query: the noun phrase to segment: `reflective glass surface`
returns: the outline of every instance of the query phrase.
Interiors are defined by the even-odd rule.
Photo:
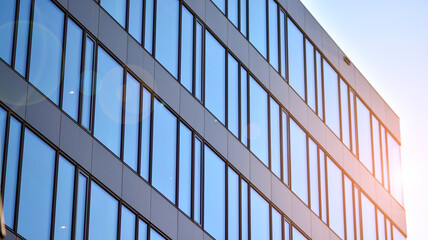
[[[228,171],[228,226],[228,240],[239,240],[239,184],[239,177],[229,166]]]
[[[284,240],[289,240],[290,238],[290,228],[289,224],[285,219],[284,223],[284,227],[283,232],[284,236]]]
[[[143,1],[145,0],[129,0],[129,22],[128,31],[140,44],[142,41],[142,33],[143,13]]]
[[[126,20],[126,0],[100,0],[100,5],[117,21],[121,26],[125,28]]]
[[[227,125],[229,130],[237,137],[239,137],[239,67],[238,63],[235,58],[228,54],[228,80],[227,78],[228,86],[228,118]]]
[[[150,134],[151,114],[152,110],[151,109],[151,94],[147,89],[143,88],[142,118],[141,129],[142,134],[141,139],[141,160],[140,173],[143,178],[147,180],[149,179],[149,168],[150,146]]]
[[[400,146],[396,140],[388,133],[387,133],[388,155],[389,164],[390,178],[390,188],[392,196],[403,206],[402,178],[401,167],[401,153]]]
[[[0,1],[0,40],[1,44],[0,51],[0,56],[3,60],[9,64],[11,64],[13,44],[13,39],[15,20],[15,14],[16,0],[9,1]]]
[[[247,0],[239,0],[240,2],[240,30],[242,34],[246,37],[247,35]]]
[[[152,172],[152,185],[158,190],[167,198],[174,203],[175,201],[176,169],[176,161],[177,121],[176,117],[164,106],[164,104],[155,99],[154,103],[153,132],[153,149]]]
[[[225,14],[226,12],[226,0],[212,0],[219,9]]]
[[[152,54],[153,48],[153,31],[154,11],[154,0],[145,0],[145,11],[144,30],[144,48],[151,54]]]
[[[324,114],[323,107],[324,103],[323,98],[323,89],[322,70],[321,56],[320,54],[317,50],[315,55],[316,61],[316,67],[317,95],[317,110],[318,116],[322,119],[324,118]]]
[[[269,227],[270,229],[269,208],[269,203],[260,196],[255,190],[251,189],[251,201],[250,199],[251,207],[251,239],[270,239],[270,232]]]
[[[292,234],[293,236],[293,240],[306,240],[308,239],[295,228],[293,226]]]
[[[178,74],[178,51],[179,7],[179,0],[163,0],[161,1],[156,1],[156,33],[155,56],[156,58],[176,79]]]
[[[331,161],[329,157],[327,157],[327,170],[328,192],[328,199],[329,219],[330,227],[337,235],[343,239],[345,235],[344,232],[344,217],[343,196],[342,173],[340,169]]]
[[[195,137],[194,148],[194,181],[193,185],[194,189],[194,196],[193,200],[194,208],[194,213],[193,213],[195,221],[200,224],[201,222],[201,172],[202,152],[201,154],[202,145],[200,140],[196,138]]]
[[[282,132],[282,153],[283,173],[283,180],[286,185],[289,185],[289,175],[288,171],[289,167],[288,148],[288,128],[287,113],[284,111],[281,112]]]
[[[89,220],[89,235],[88,239],[97,239],[112,240],[117,239],[117,232],[118,210],[118,201],[114,198],[97,184],[95,182],[91,182],[91,188]]]
[[[370,112],[362,102],[357,98],[357,105],[356,103],[357,109],[358,139],[359,159],[370,172],[373,173],[371,141],[371,137],[370,116]]]
[[[273,208],[272,209],[272,240],[282,240],[282,218],[280,214]]]
[[[248,210],[248,184],[243,180],[241,180],[241,219],[248,219],[249,215]],[[249,230],[248,221],[241,221],[241,239],[244,240],[248,240],[249,238]]]
[[[49,239],[51,226],[51,219],[54,177],[55,159],[55,151],[29,130],[26,128],[25,132],[22,163],[18,221],[18,227],[17,232],[22,236],[28,239]]]
[[[179,157],[179,196],[178,205],[181,210],[189,216],[191,216],[191,185],[192,171],[192,132],[182,123],[180,123],[180,128]]]
[[[386,220],[386,240],[391,240],[391,224],[389,220],[387,218]]]
[[[0,168],[3,164],[3,159],[4,155],[3,155],[5,143],[6,139],[5,140],[6,127],[7,113],[4,109],[0,107]],[[3,173],[0,173],[0,180],[2,176],[1,174]]]
[[[206,30],[205,59],[205,106],[220,122],[225,123],[225,110],[226,88],[226,81],[225,50],[223,46]]]
[[[248,15],[249,33],[249,40],[260,53],[267,59],[267,17],[266,15],[267,1],[253,0],[248,0],[248,5],[249,11],[248,9],[249,17]]]
[[[247,95],[248,87],[248,80],[247,71],[242,67],[241,66],[240,73],[240,82],[241,86],[240,87],[240,91],[241,95],[240,100],[241,110],[240,108],[241,114],[241,141],[246,147],[248,143],[248,116],[247,111],[248,93]]]
[[[188,90],[192,93],[193,83],[193,42],[193,15],[188,11],[186,7],[182,6],[181,27],[181,63],[180,61],[181,66],[180,79],[181,84]]]
[[[31,0],[20,0],[18,26],[15,59],[15,70],[25,77],[26,73],[27,59],[28,39],[30,23],[30,14]]]
[[[352,152],[355,154],[353,155],[357,155],[357,150],[356,131],[356,123],[355,112],[356,114],[355,107],[355,96],[353,92],[351,91],[349,92],[350,96],[350,116],[351,120],[350,122],[351,126]]]
[[[342,125],[341,123],[342,129],[342,142],[350,149],[351,149],[350,136],[350,127],[349,115],[348,94],[348,88],[347,84],[342,80],[344,79],[340,79],[340,90],[341,110],[341,117]]]
[[[281,9],[280,11],[280,17],[279,24],[280,30],[279,28],[280,40],[280,64],[281,62],[280,69],[280,73],[281,75],[285,80],[286,76],[286,51],[286,43],[285,26],[286,22],[285,18],[285,14]]]
[[[288,56],[289,62],[288,60],[289,66],[289,83],[292,88],[305,100],[305,81],[304,70],[305,72],[304,65],[304,41],[302,32],[296,26],[289,18],[287,22],[288,36]]]
[[[239,17],[238,8],[238,1],[240,0],[227,0],[228,6],[228,18],[237,28],[238,26],[238,15]]]
[[[325,59],[323,61],[323,72],[324,88],[325,110],[325,121],[328,127],[340,138],[340,122],[339,99],[339,95],[338,76],[334,69],[327,63]]]
[[[32,41],[30,65],[29,77],[29,81],[52,101],[57,105],[59,102],[59,91],[61,72],[61,65],[62,51],[64,14],[54,3],[48,0],[37,0],[35,3],[34,17],[32,35]]]
[[[196,33],[195,39],[196,37],[195,49],[195,97],[199,100],[203,99],[202,98],[202,64],[203,44],[203,29],[202,25],[198,22],[196,24]]]
[[[350,179],[345,175],[344,174],[345,203],[346,229],[346,233],[347,239],[353,239],[354,237],[354,221],[353,202],[353,198],[352,183]]]
[[[268,95],[266,91],[250,76],[250,98],[249,102],[250,106],[250,148],[253,153],[267,166],[269,166],[268,153],[269,153],[268,144]]]
[[[123,68],[107,53],[100,47],[98,47],[98,58],[97,69],[96,90],[95,109],[94,122],[94,136],[98,139],[117,156],[120,156],[121,123],[122,113],[122,108]]]
[[[150,229],[150,240],[165,240],[165,238],[163,237],[153,229]]]
[[[394,226],[393,227],[393,239],[396,240],[404,240],[406,239],[402,233]]]
[[[320,149],[319,150],[319,156],[320,176],[320,191],[321,201],[321,217],[324,222],[327,223],[327,202],[326,183],[326,173],[325,164],[326,164],[325,160],[325,156],[324,152]]]
[[[362,193],[361,194],[361,207],[362,225],[363,239],[376,239],[376,222],[375,207],[371,201]]]
[[[383,214],[377,209],[377,220],[378,238],[380,240],[386,240],[385,227],[385,218]]]
[[[280,179],[281,175],[281,148],[280,137],[281,139],[280,133],[281,135],[280,126],[280,108],[278,104],[274,99],[270,98],[270,146],[271,156],[270,154],[271,162],[271,168],[272,172],[278,176]]]
[[[316,143],[310,138],[308,138],[308,147],[309,161],[310,183],[310,196],[311,208],[313,212],[320,216],[319,213],[319,196],[318,167],[318,151]]]
[[[382,150],[382,156],[383,168],[383,172],[384,186],[388,191],[389,189],[389,171],[387,155],[387,151],[386,136],[385,128],[381,125],[380,125]]]
[[[79,95],[80,87],[81,68],[82,46],[82,36],[83,32],[81,28],[75,23],[70,19],[68,19],[67,24],[66,48],[65,53],[65,60],[63,90],[63,102],[62,109],[67,113],[76,121],[78,120]]]
[[[57,183],[56,202],[55,226],[54,235],[55,239],[71,239],[72,223],[73,205],[74,181],[75,167],[67,160],[60,155],[59,160]]]
[[[120,235],[120,239],[123,240],[135,240],[135,228],[136,222],[135,224],[136,219],[136,215],[129,210],[129,209],[122,205],[121,210],[121,221],[120,225],[121,225]]]
[[[94,42],[88,37],[86,38],[85,55],[85,60],[84,58],[85,63],[84,67],[83,78],[82,100],[81,108],[82,108],[81,112],[82,116],[81,123],[86,129],[90,129],[91,105],[91,99],[93,92],[93,78],[94,74],[93,70],[94,46]]]
[[[139,219],[138,228],[138,240],[147,240],[147,236],[148,232],[147,229],[147,225],[143,220]]]
[[[275,1],[273,0],[269,0],[269,61],[272,66],[277,70],[278,70],[279,53],[278,46],[278,7]]]
[[[305,42],[306,66],[306,73],[307,95],[307,104],[311,107],[313,111],[316,111],[316,85],[315,64],[315,54],[313,45],[306,38]]]
[[[382,165],[381,152],[380,133],[379,122],[372,114],[372,130],[373,150],[373,156],[374,164],[375,170],[374,168],[375,176],[381,184],[382,182]]]
[[[225,194],[225,164],[209,147],[205,147],[204,181],[204,227],[206,231],[216,239],[222,240],[226,238],[225,225],[225,215],[226,211]]]
[[[127,74],[126,79],[125,109],[124,136],[124,146],[123,158],[125,163],[129,166],[135,171],[137,171],[138,165],[139,124],[140,108],[140,83],[134,78],[129,74]]]
[[[87,182],[87,178],[79,172],[78,179],[77,201],[76,211],[75,234],[75,239],[79,240],[84,239],[85,230],[85,220],[86,204]]]
[[[305,132],[293,121],[295,120],[290,119],[290,140],[291,174],[291,188],[294,193],[306,204],[308,204],[308,195],[307,160],[306,137]]]

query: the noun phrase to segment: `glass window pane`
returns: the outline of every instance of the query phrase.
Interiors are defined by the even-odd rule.
[[[154,0],[145,0],[145,11],[144,30],[144,48],[151,54],[152,54],[153,46],[153,31],[154,11]]]
[[[153,145],[152,177],[152,184],[157,189],[167,198],[174,203],[175,199],[176,171],[176,164],[177,118],[161,103],[156,98],[154,102]]]
[[[281,135],[280,126],[280,110],[279,106],[274,99],[270,98],[270,140],[271,162],[271,169],[274,174],[276,174],[280,179],[281,175],[281,152],[280,133]]]
[[[121,226],[120,239],[123,240],[135,240],[135,227],[136,215],[129,210],[129,209],[122,205],[121,212]]]
[[[351,126],[352,144],[352,153],[353,151],[354,155],[357,155],[357,150],[356,131],[356,125],[355,120],[356,122],[355,115],[355,97],[353,92],[351,90],[350,93],[350,114],[351,120],[350,122]]]
[[[377,222],[378,236],[378,240],[386,240],[385,229],[385,218],[383,214],[377,209]]]
[[[248,223],[248,219],[249,215],[248,210],[248,184],[243,180],[241,180],[241,219],[245,219],[242,221],[241,222],[241,240],[248,240],[249,238],[248,233],[249,235]]]
[[[358,137],[359,159],[370,172],[373,173],[372,157],[371,144],[371,137],[370,116],[370,112],[361,101],[357,97],[357,109]]]
[[[202,64],[203,44],[203,29],[202,25],[198,22],[196,24],[196,30],[195,57],[195,97],[199,100],[203,99],[202,98]]]
[[[86,204],[87,184],[87,178],[79,172],[78,182],[77,199],[75,227],[75,238],[78,240],[82,240],[84,239],[85,229]]]
[[[54,3],[48,0],[37,0],[35,4],[32,37],[31,58],[30,62],[29,81],[52,101],[57,105],[59,102],[59,91],[61,72],[61,65],[63,36],[64,14],[60,9],[56,7]]]
[[[71,163],[61,156],[59,158],[58,175],[57,182],[56,203],[55,222],[55,226],[54,235],[55,239],[71,239],[73,204],[74,182],[75,167]]]
[[[326,171],[325,166],[326,168],[325,156],[324,152],[320,149],[319,150],[319,156],[320,176],[320,185],[321,205],[321,211],[322,219],[326,224],[327,222],[327,202],[326,183]]]
[[[228,18],[237,28],[238,26],[238,0],[228,0]]]
[[[147,240],[147,225],[143,220],[139,219],[139,223],[138,236],[138,240]]]
[[[282,111],[282,120],[281,118],[282,124],[282,153],[283,173],[283,180],[286,185],[289,185],[289,168],[288,149],[288,130],[287,115],[285,111]]]
[[[286,45],[285,26],[285,14],[281,9],[280,11],[280,31],[279,29],[280,35],[280,56],[281,64],[280,73],[281,75],[285,80],[286,76]]]
[[[379,121],[372,114],[372,129],[373,149],[373,156],[374,164],[375,170],[374,168],[375,176],[381,184],[382,182],[382,167],[381,150]]]
[[[382,124],[381,126],[380,124],[381,130],[381,134],[382,152],[383,172],[384,186],[388,191],[389,189],[389,173],[388,166],[387,153],[386,138],[386,134],[385,129]]]
[[[126,20],[126,0],[100,0],[100,5],[117,21],[121,26],[125,28]]]
[[[217,7],[225,14],[226,12],[226,0],[212,0]]]
[[[293,237],[293,240],[307,240],[307,238],[295,228],[293,227],[292,233]]]
[[[20,73],[22,76],[26,77],[27,55],[28,43],[28,39],[30,24],[31,0],[20,0],[19,13],[18,26],[16,46],[15,61],[15,67],[16,71]]]
[[[349,123],[350,125],[349,117],[348,96],[348,87],[346,83],[341,79],[340,80],[340,89],[341,107],[341,111],[342,131],[342,140],[345,145],[350,149],[351,149]]]
[[[273,208],[272,209],[272,240],[282,240],[282,228],[281,224],[282,222],[282,218],[280,214]]]
[[[91,182],[90,210],[89,223],[89,235],[88,239],[101,239],[110,240],[117,239],[117,232],[118,210],[118,201],[115,199],[108,193],[97,184],[95,182]]]
[[[248,0],[249,8],[249,15],[248,19],[249,23],[249,40],[260,53],[266,58],[267,56],[267,22],[266,11],[267,5],[266,7],[267,2],[258,0]]]
[[[325,59],[323,61],[324,84],[325,112],[325,121],[327,125],[336,135],[336,136],[340,137],[340,126],[339,95],[338,76],[334,69],[327,63]]]
[[[312,44],[306,38],[305,42],[306,60],[306,73],[307,95],[307,101],[308,105],[312,108],[313,111],[316,111],[316,88],[315,67],[315,63],[314,48]]]
[[[228,54],[228,81],[227,79],[228,85],[228,121],[227,125],[229,130],[236,136],[239,137],[239,67],[238,63],[232,55]]]
[[[179,2],[178,0],[165,0],[161,1],[156,1],[156,34],[155,55],[157,60],[176,78],[178,73],[178,44]]]
[[[197,223],[201,224],[201,175],[202,149],[202,145],[200,140],[196,138],[195,137],[194,148],[194,186],[193,184],[194,190],[194,196],[193,200],[194,206],[194,219]]]
[[[125,163],[129,166],[135,171],[137,171],[138,163],[138,152],[139,130],[140,103],[140,83],[128,73],[126,78],[126,91],[125,106],[124,139],[124,149],[123,158]]]
[[[310,175],[310,187],[311,195],[310,193],[311,199],[311,207],[312,211],[319,216],[319,199],[318,168],[318,151],[316,143],[310,138],[308,138],[309,142],[308,143],[309,165]]]
[[[239,240],[239,178],[237,174],[229,167],[228,170],[228,240]]]
[[[284,232],[283,230],[284,234],[284,240],[290,240],[290,226],[289,224],[285,219],[284,224],[284,230],[283,228]]]
[[[240,72],[241,76],[240,77],[240,85],[241,83],[240,90],[241,96],[240,101],[241,107],[240,112],[241,110],[241,141],[246,147],[248,143],[248,125],[247,104],[248,100],[247,93],[248,89],[247,85],[248,81],[247,71],[242,67],[241,66]]]
[[[346,233],[347,239],[353,239],[354,237],[354,222],[353,201],[352,181],[345,175],[344,177],[345,193],[345,202],[346,222]]]
[[[18,225],[18,233],[22,236],[28,239],[49,239],[51,226],[51,219],[52,203],[54,176],[55,160],[55,151],[29,130],[25,129],[25,138],[23,150],[23,154],[21,176],[21,183],[19,204]]]
[[[404,240],[406,239],[402,233],[394,226],[393,227],[393,239],[396,240]]]
[[[150,240],[165,240],[165,238],[163,237],[157,232],[153,229],[150,229]]]
[[[354,200],[355,204],[354,208],[355,216],[355,224],[356,230],[355,228],[356,236],[357,236],[356,239],[361,239],[360,236],[360,210],[359,195],[359,191],[355,186],[354,189]]]
[[[181,210],[189,216],[191,216],[191,189],[192,183],[191,185],[192,171],[192,132],[182,123],[180,123],[180,128],[179,157],[179,199],[178,205]]]
[[[67,28],[67,33],[66,42],[64,75],[63,92],[63,110],[67,113],[76,121],[78,120],[79,94],[80,86],[81,67],[82,47],[82,37],[83,33],[82,29],[78,26],[70,19],[68,19]]]
[[[324,118],[324,114],[323,107],[324,103],[323,98],[323,88],[322,71],[321,56],[319,52],[317,50],[315,55],[316,59],[316,67],[317,95],[317,110],[318,116],[322,119]]]
[[[4,180],[5,181],[4,192],[3,208],[4,212],[4,216],[6,225],[13,229],[14,225],[15,213],[16,193],[17,189],[18,167],[19,163],[20,143],[21,137],[21,123],[13,117],[10,117],[9,130],[8,149],[6,163],[6,172]],[[0,156],[3,157],[3,155]]]
[[[250,98],[249,102],[250,106],[250,148],[253,153],[267,166],[269,166],[268,157],[268,99],[268,95],[266,91],[250,76]]]
[[[327,170],[328,192],[328,199],[329,217],[329,221],[331,229],[337,233],[340,238],[344,239],[344,217],[343,200],[342,173],[340,169],[333,163],[329,157],[327,157]]]
[[[361,203],[362,221],[363,235],[363,239],[376,239],[376,224],[375,207],[371,201],[363,194],[361,192]]]
[[[15,14],[16,0],[12,0],[10,1],[0,1],[0,42],[2,43],[0,49],[0,56],[3,60],[9,64],[11,64],[12,54],[13,42],[13,38],[15,22]]]
[[[141,141],[141,153],[140,174],[145,180],[149,181],[149,168],[150,146],[150,136],[151,114],[151,93],[147,89],[143,88],[143,94],[142,111],[141,134],[142,132]]]
[[[182,6],[182,10],[181,33],[181,64],[180,81],[183,86],[192,93],[193,83],[193,42],[193,15],[189,12],[185,6]]]
[[[122,108],[123,68],[107,53],[100,47],[98,47],[98,54],[96,92],[95,106],[94,127],[94,136],[100,140],[105,146],[118,156],[120,155],[121,128]]]
[[[4,109],[0,107],[0,169],[3,165],[3,161],[4,153],[3,155],[5,143],[6,139],[5,140],[6,127],[7,113]],[[0,173],[0,179],[2,179],[2,173]]]
[[[306,134],[294,121],[290,119],[290,145],[291,167],[291,188],[294,193],[306,204],[308,204],[308,189],[307,166],[307,161],[306,138]]]
[[[83,84],[82,95],[81,114],[82,116],[81,123],[86,129],[90,129],[91,104],[91,100],[93,92],[93,79],[94,73],[93,69],[94,47],[94,42],[88,37],[86,38],[85,55],[85,60],[84,58],[85,63],[83,75]]]
[[[391,224],[389,220],[387,218],[386,220],[386,240],[391,240]]]
[[[302,33],[292,21],[288,18],[287,24],[288,34],[288,56],[289,62],[288,60],[289,66],[289,83],[292,88],[305,100],[305,94],[304,57],[304,42]]]
[[[279,53],[278,46],[278,7],[275,1],[273,0],[269,0],[269,61],[273,67],[277,70],[278,70],[278,57]]]
[[[129,22],[128,31],[140,44],[142,41],[142,33],[143,13],[143,0],[129,0]]]
[[[220,240],[225,239],[225,209],[226,205],[225,200],[225,163],[209,148],[205,146],[204,183],[204,226],[205,230],[209,233],[216,239]]]
[[[247,37],[247,0],[240,0],[240,30],[242,34],[246,37]]]
[[[220,122],[225,123],[225,113],[226,83],[225,54],[225,50],[223,46],[206,30],[205,63],[205,105],[207,109],[211,111],[213,114]]]
[[[251,239],[270,239],[270,232],[269,228],[270,224],[269,213],[269,203],[260,196],[255,190],[251,189],[251,201],[250,199],[251,207]]]
[[[401,159],[400,155],[401,155],[400,145],[395,140],[389,133],[387,133],[388,155],[390,175],[390,183],[391,193],[394,198],[402,205],[403,205],[402,178],[401,167]]]

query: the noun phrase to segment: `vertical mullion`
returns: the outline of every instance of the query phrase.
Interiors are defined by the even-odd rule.
[[[61,56],[61,61],[60,80],[58,105],[60,109],[62,109],[63,101],[64,78],[65,68],[66,50],[68,30],[68,20],[69,18],[67,13],[66,12],[64,16],[63,29],[63,38]]]
[[[189,217],[194,220],[195,220],[195,210],[194,206],[195,200],[194,202],[195,196],[195,187],[194,189],[195,183],[195,163],[196,159],[195,154],[195,134],[192,130],[191,139],[191,189],[190,187],[191,193],[191,198],[190,203],[191,201],[190,211],[190,215]]]
[[[205,205],[204,207],[205,189],[204,185],[205,183],[205,170],[204,172],[205,166],[205,143],[201,141],[201,157],[200,155],[201,163],[200,176],[201,180],[200,189],[200,213],[200,222],[203,229],[205,228],[204,218],[205,212],[204,214]]]
[[[281,105],[279,108],[279,125],[280,137],[279,141],[280,147],[280,174],[279,178],[284,182],[285,182],[284,169],[284,154],[283,143],[284,145],[283,137],[284,139],[283,132],[283,111]]]
[[[238,215],[239,213],[238,222],[239,228],[238,230],[239,240],[242,240],[242,227],[243,223],[242,214],[242,181],[241,177],[238,177],[238,202]]]
[[[267,112],[268,130],[268,166],[267,166],[270,171],[272,171],[272,154],[271,137],[272,137],[271,130],[271,111],[270,106],[271,108],[270,100],[271,102],[271,97],[267,91]]]
[[[228,185],[228,181],[229,181],[228,177],[229,171],[228,165],[225,161],[225,239],[228,240],[228,227],[229,223],[228,214],[229,210],[228,197],[229,197],[228,190],[229,192]]]
[[[265,0],[266,8],[266,48],[267,52],[266,56],[266,60],[270,63],[270,46],[269,41],[270,37],[269,20],[269,0]]]
[[[122,203],[121,205],[122,200],[119,200],[117,204],[118,204],[118,209],[117,213],[118,211],[117,224],[117,230],[116,232],[117,236],[117,240],[120,240],[121,238],[121,217],[122,207]]]
[[[192,25],[193,27],[192,31],[193,35],[192,38],[193,42],[192,47],[192,87],[191,94],[196,97],[196,59],[197,45],[196,41],[197,41],[196,37],[197,31],[196,32],[197,24],[197,20],[196,16],[193,15],[193,21]]]
[[[354,102],[353,100],[354,106],[354,121],[355,133],[355,137],[356,145],[355,143],[356,149],[356,155],[358,159],[360,159],[359,148],[359,139],[358,128],[358,124],[357,119],[358,121],[358,117],[357,112],[358,114],[357,107],[357,98],[356,93],[353,94]]]
[[[15,69],[16,53],[17,40],[19,21],[19,14],[20,0],[16,0],[15,13],[14,31],[13,35],[12,46],[11,67]]]
[[[376,179],[376,169],[374,155],[374,143],[373,126],[373,116],[371,112],[371,110],[369,115],[370,117],[370,133],[371,145],[370,143],[371,148],[372,164],[373,171],[372,174]],[[380,124],[380,122],[377,123]]]
[[[285,62],[286,62],[284,66],[286,66],[284,71],[285,79],[286,77],[285,81],[289,84],[289,70],[290,66],[289,66],[288,41],[288,14],[284,13],[284,26],[285,30],[284,31],[285,51]]]
[[[228,85],[229,81],[228,77],[229,67],[229,54],[227,50],[227,48],[225,48],[225,122],[224,124],[227,129],[229,129],[228,103],[229,99],[228,98],[228,94],[229,90]]]
[[[179,12],[178,31],[178,51],[177,58],[178,63],[177,68],[177,79],[180,84],[182,84],[181,69],[181,63],[182,45],[182,9],[184,6],[180,0],[179,2]]]
[[[138,131],[138,139],[137,166],[137,172],[141,177],[141,161],[142,149],[141,145],[142,145],[143,132],[142,128],[143,116],[143,101],[144,89],[143,84],[140,83],[140,93],[138,101],[139,101],[139,112]]]
[[[0,155],[0,160],[3,159],[3,166],[0,165],[0,171],[1,176],[0,181],[0,200],[3,207],[4,201],[4,195],[6,178],[7,160],[9,140],[10,126],[10,122],[11,114],[9,111],[6,116],[5,133],[4,139],[0,139],[0,141],[4,141],[3,156]]]
[[[322,220],[323,213],[323,209],[322,204],[323,206],[323,200],[321,196],[322,195],[321,190],[321,164],[322,164],[320,156],[320,151],[323,151],[317,146],[317,162],[318,180],[318,188],[319,210],[319,216],[321,219]]]
[[[14,229],[17,230],[18,223],[19,207],[19,201],[21,184],[22,166],[23,157],[24,143],[25,129],[24,124],[21,124],[20,144],[19,151],[18,171],[17,176],[16,194],[15,203],[15,208],[14,225]]]
[[[93,66],[92,83],[92,87],[91,94],[92,92],[91,99],[91,109],[90,114],[91,112],[90,121],[90,132],[94,133],[95,108],[95,104],[97,92],[96,90],[97,86],[97,77],[96,79],[97,74],[96,73],[98,69],[98,45],[95,41],[94,43],[94,49]]]
[[[29,29],[28,39],[27,46],[27,56],[26,63],[25,78],[29,81],[30,61],[31,56],[32,38],[33,28],[34,22],[33,24],[34,18],[34,12],[35,4],[35,0],[31,0],[30,14]]]
[[[339,109],[339,120],[340,134],[339,138],[343,144],[343,134],[342,117],[342,106],[341,99],[342,101],[341,92],[341,85],[340,76],[338,73],[337,83],[338,81],[338,87]]]
[[[312,60],[314,63],[314,72],[315,80],[314,78],[315,92],[315,112],[319,117],[319,105],[320,103],[318,101],[318,88],[321,86],[318,86],[318,78],[322,76],[318,76],[317,67],[317,53],[316,46],[314,46],[313,50],[313,54],[314,58]],[[349,97],[349,94],[348,95]]]
[[[154,108],[154,94],[151,94],[151,104],[150,102],[151,107],[150,122],[150,135],[149,140],[150,138],[149,145],[149,172],[148,181],[151,185],[152,183],[152,175],[153,157],[153,137],[154,127],[153,129],[154,123],[154,113],[155,115]]]
[[[59,154],[57,151],[55,154],[55,159],[54,176],[52,196],[52,205],[51,220],[50,239],[54,239],[55,223],[55,216],[56,208],[57,196],[58,182],[58,178],[59,158]]]
[[[146,10],[147,12],[146,5],[146,1],[148,0],[139,0],[142,1],[142,18],[141,20],[142,24],[141,28],[142,28],[141,40],[141,44],[144,49],[145,49],[145,40],[146,32],[145,34],[146,16]]]
[[[175,175],[176,173],[175,190],[175,204],[179,209],[179,176],[180,150],[180,122],[179,118],[177,118],[176,123],[176,167],[175,171],[176,169]]]
[[[156,46],[156,27],[157,9],[157,2],[158,0],[153,0],[153,24],[152,41],[152,56],[155,57],[156,57],[156,50],[155,52]],[[161,1],[163,0],[160,0]]]
[[[122,113],[121,120],[121,132],[120,151],[119,157],[124,163],[124,151],[125,131],[126,124],[125,119],[125,115],[127,100],[126,102],[127,84],[127,77],[126,70],[123,70],[123,76],[122,83],[123,81],[122,96],[122,108],[121,115]]]
[[[86,211],[84,227],[86,231],[84,231],[84,235],[85,235],[84,239],[88,239],[89,237],[89,221],[90,211],[91,191],[91,181],[92,181],[90,177],[87,178],[86,191],[86,196],[85,209]]]
[[[349,135],[350,143],[349,141],[351,153],[352,152],[354,151],[353,146],[353,140],[352,127],[353,129],[352,122],[353,122],[352,119],[351,109],[352,111],[351,102],[351,97],[350,95],[351,91],[349,85],[347,88],[347,94],[348,100],[347,98],[348,104],[348,116],[349,120],[348,123],[350,127],[349,128]]]
[[[82,110],[84,83],[84,73],[86,69],[85,68],[86,56],[85,52],[86,54],[86,30],[83,30],[82,38],[82,42],[80,68],[79,90],[78,108],[78,112],[77,121],[81,126],[82,122],[82,117],[83,113]]]
[[[72,214],[72,218],[71,235],[71,239],[75,239],[76,238],[75,234],[76,236],[75,230],[76,232],[76,224],[77,208],[78,194],[79,180],[78,182],[79,176],[79,171],[77,167],[75,167],[74,179],[73,195]]]

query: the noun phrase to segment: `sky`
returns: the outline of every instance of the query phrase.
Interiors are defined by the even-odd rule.
[[[407,217],[407,226],[408,240],[428,239],[428,141],[426,137],[428,133],[428,0],[301,0],[302,2],[371,84],[400,118],[402,149],[401,147],[405,205]]]

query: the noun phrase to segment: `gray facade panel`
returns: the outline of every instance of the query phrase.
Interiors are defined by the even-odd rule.
[[[194,230],[195,226],[193,223],[187,216],[180,212],[178,212],[178,235],[177,239],[180,240],[192,240],[197,238],[194,238]]]
[[[95,1],[79,0],[70,0],[68,9],[73,16],[87,28],[88,28],[91,33],[98,37],[99,17],[100,12],[100,8]]]
[[[227,29],[227,25],[229,21],[228,20],[212,1],[206,1],[206,21],[205,21],[211,30],[214,31],[215,35],[217,35],[223,43],[227,43],[227,34],[228,36]]]
[[[204,135],[206,140],[223,156],[227,156],[227,151],[228,147],[227,140],[227,131],[225,127],[207,110],[205,108],[205,130]]]
[[[204,109],[203,105],[192,96],[184,87],[180,87],[180,110],[179,112],[181,117],[188,123],[198,132],[203,134],[204,132],[204,128],[205,124],[204,119]]]
[[[2,61],[0,61],[0,86],[8,86],[6,87],[0,87],[0,100],[4,103],[20,116],[20,117],[25,118],[26,110],[27,90],[28,84],[6,64]]]
[[[128,40],[127,42],[128,35],[126,31],[110,16],[104,11],[100,11],[99,35],[99,38],[111,52],[123,62],[126,62],[127,58],[127,46]]]
[[[270,68],[270,84],[269,82],[271,92],[280,102],[286,109],[290,109],[289,99],[290,91],[290,87],[280,75],[271,67]]]
[[[245,177],[249,179],[250,177],[250,156],[251,154],[246,148],[232,133],[228,132],[228,152],[227,157],[228,161],[240,171]]]
[[[154,65],[155,61],[151,55],[143,48],[141,46],[137,41],[130,36],[128,36],[128,43],[127,60],[126,62],[131,71],[137,75],[145,84],[154,90]]]
[[[277,207],[282,211],[288,216],[291,216],[292,213],[291,210],[292,209],[291,200],[293,194],[290,189],[285,186],[283,182],[281,182],[278,178],[274,177],[272,177],[272,201],[276,203]]]
[[[234,25],[229,21],[228,20],[227,27],[227,43],[228,47],[239,59],[245,66],[249,66],[249,50],[250,44]]]
[[[273,175],[263,163],[252,154],[250,154],[250,179],[254,186],[270,199],[272,199],[271,188],[272,187],[271,180],[274,176]]]
[[[132,206],[142,215],[146,218],[150,220],[151,188],[149,184],[142,180],[137,174],[127,167],[123,166],[122,192],[121,196],[123,200]]]
[[[178,214],[178,210],[169,202],[155,190],[152,189],[151,200],[151,220],[153,224],[154,224],[162,231],[174,240],[177,239]]]
[[[250,45],[249,48],[249,69],[260,82],[268,89],[269,89],[269,71],[270,65],[264,58],[256,49],[254,46]]]
[[[157,62],[155,62],[155,85],[153,90],[176,112],[179,112],[180,88],[181,87],[178,81],[161,65]]]
[[[207,2],[211,0],[184,0],[184,1],[196,14],[202,21],[205,21],[206,11],[205,7]]]

